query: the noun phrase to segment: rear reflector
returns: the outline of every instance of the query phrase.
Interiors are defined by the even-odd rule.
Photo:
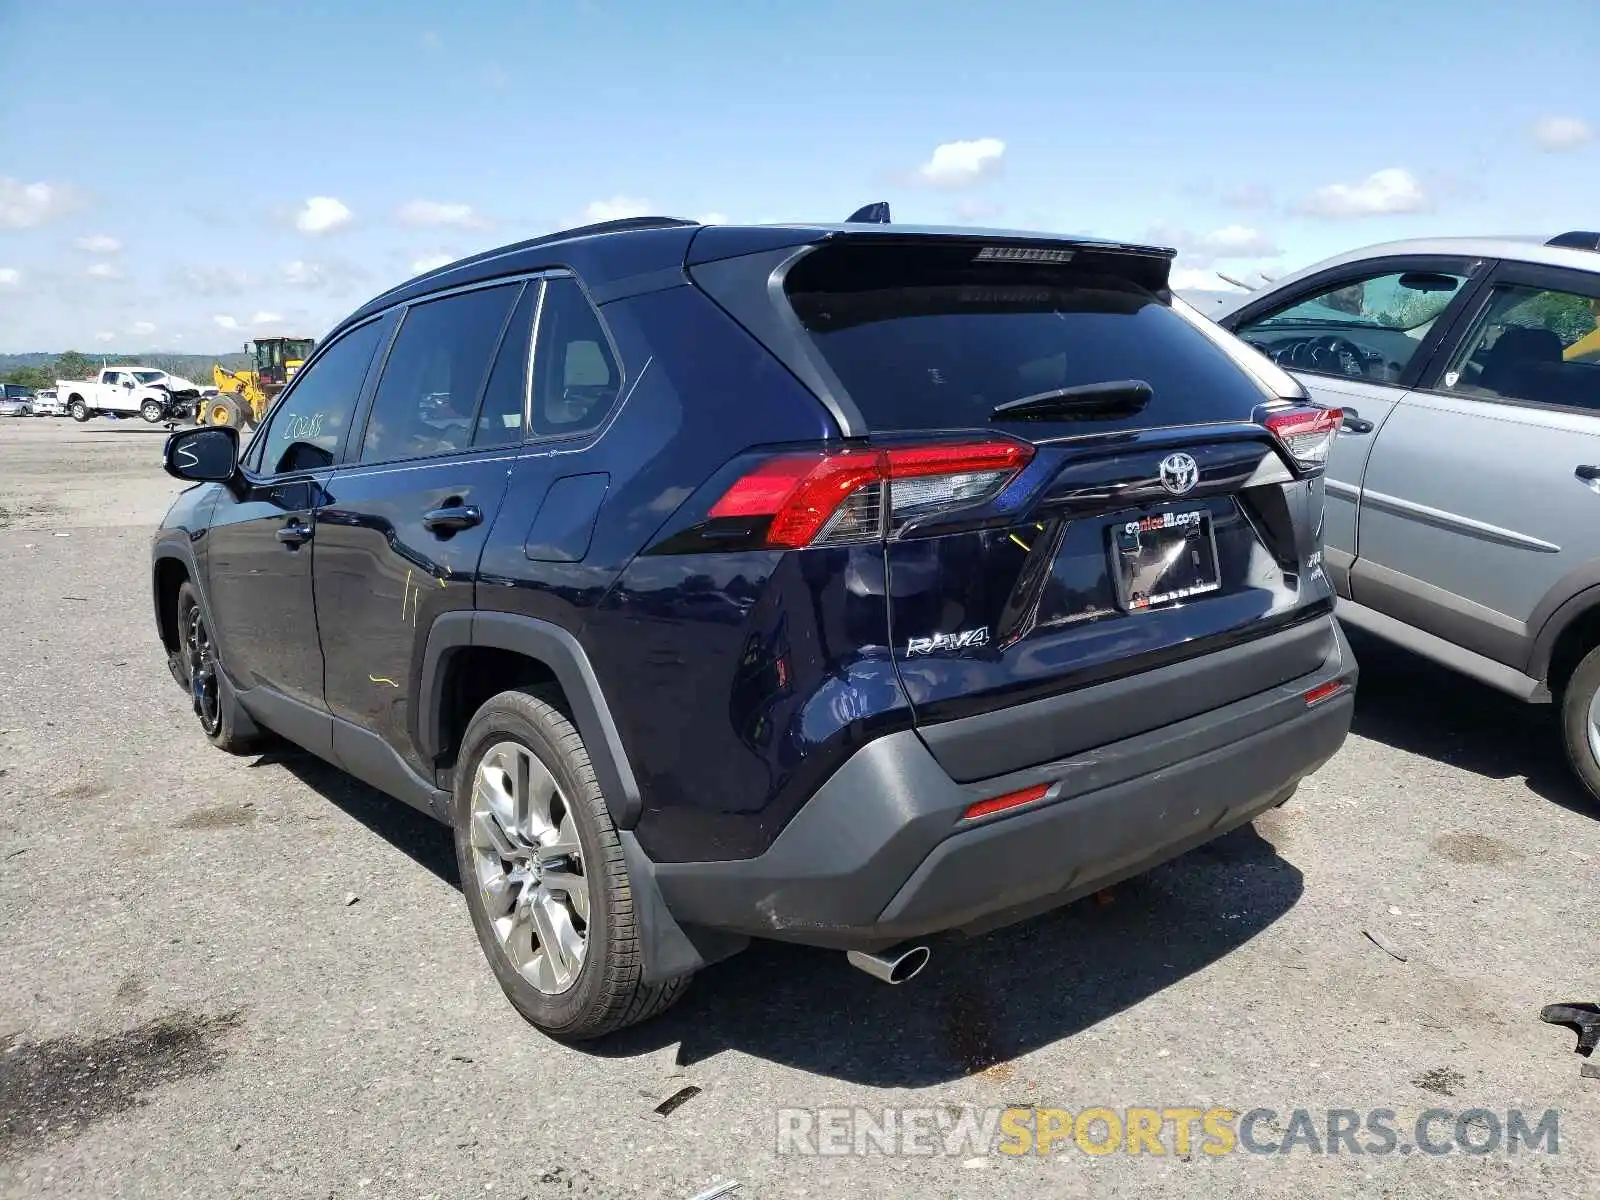
[[[1268,413],[1261,422],[1275,435],[1297,465],[1308,470],[1325,466],[1335,437],[1343,419],[1342,410],[1310,407],[1295,407]]]
[[[1308,707],[1313,706],[1343,692],[1348,687],[1343,680],[1332,680],[1311,689],[1304,693],[1304,699]]]
[[[768,460],[738,479],[709,511],[710,518],[771,517],[765,540],[769,546],[785,548],[846,544],[886,537],[912,519],[937,511],[973,504],[994,497],[1033,456],[1031,444],[996,439],[884,449],[853,449],[785,455]]]
[[[973,820],[1034,802],[1044,797],[1053,785],[1047,783],[1037,785],[1011,793],[977,802],[969,806],[963,813],[962,820]]]

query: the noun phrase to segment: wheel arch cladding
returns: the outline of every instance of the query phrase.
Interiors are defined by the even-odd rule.
[[[153,567],[153,581],[155,612],[159,633],[163,644],[168,651],[177,650],[179,643],[177,600],[182,583],[194,581],[189,564],[174,553],[156,557]]]
[[[640,791],[613,718],[586,653],[576,637],[562,627],[530,617],[494,612],[458,612],[442,614],[429,628],[418,685],[416,739],[424,757],[435,761],[457,749],[450,739],[459,736],[471,714],[454,714],[450,704],[460,685],[461,673],[485,649],[511,653],[549,673],[517,681],[521,686],[551,681],[561,689],[567,714],[582,737],[613,821],[619,830],[634,828],[642,808]]]

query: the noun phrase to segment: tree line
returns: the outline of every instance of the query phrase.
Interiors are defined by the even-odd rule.
[[[238,353],[218,356],[152,354],[133,357],[122,355],[90,356],[75,350],[69,350],[44,365],[19,365],[0,372],[0,382],[37,390],[54,386],[56,381],[93,378],[103,366],[133,365],[162,370],[203,385],[210,384],[212,364],[218,363],[231,370],[245,369],[251,365],[248,356]]]

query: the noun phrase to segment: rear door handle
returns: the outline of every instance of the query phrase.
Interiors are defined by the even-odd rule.
[[[313,534],[312,527],[296,520],[288,523],[277,531],[276,536],[278,541],[291,548],[296,548],[312,538]]]
[[[1373,432],[1375,426],[1373,422],[1363,419],[1355,409],[1349,408],[1344,408],[1342,426],[1344,431],[1354,434],[1367,434]]]
[[[459,504],[446,506],[431,510],[424,514],[422,521],[425,528],[435,532],[456,532],[476,526],[483,521],[482,509],[475,505]]]
[[[1600,492],[1600,466],[1588,464],[1582,464],[1576,467],[1574,474],[1576,478],[1597,492]]]

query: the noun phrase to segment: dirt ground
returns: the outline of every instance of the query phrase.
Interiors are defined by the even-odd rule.
[[[902,989],[875,984],[832,954],[765,944],[706,972],[668,1016],[596,1047],[569,1049],[540,1036],[505,1004],[471,934],[445,829],[297,751],[236,760],[209,748],[167,672],[150,613],[147,544],[177,485],[158,468],[163,430],[132,422],[2,419],[0,430],[0,1193],[9,1196],[495,1196],[693,1197],[726,1180],[737,1197],[1164,1196],[1522,1197],[1600,1195],[1600,1079],[1582,1078],[1572,1033],[1539,1022],[1543,1004],[1600,998],[1600,813],[1567,777],[1549,717],[1396,651],[1359,641],[1363,672],[1355,731],[1343,751],[1286,805],[1248,829],[1092,901],[979,940],[940,943],[925,975]],[[1270,1108],[1255,1137],[1290,1142],[1297,1108],[1325,1135],[1328,1109],[1395,1110],[1400,1146],[1389,1155],[1297,1143],[1284,1153],[1087,1153],[1069,1136],[1050,1154],[815,1155],[777,1152],[782,1109],[914,1107],[978,1119],[1002,1109]],[[1558,1148],[1405,1153],[1418,1115],[1433,1108],[1482,1145],[1511,1111],[1559,1114]]]

